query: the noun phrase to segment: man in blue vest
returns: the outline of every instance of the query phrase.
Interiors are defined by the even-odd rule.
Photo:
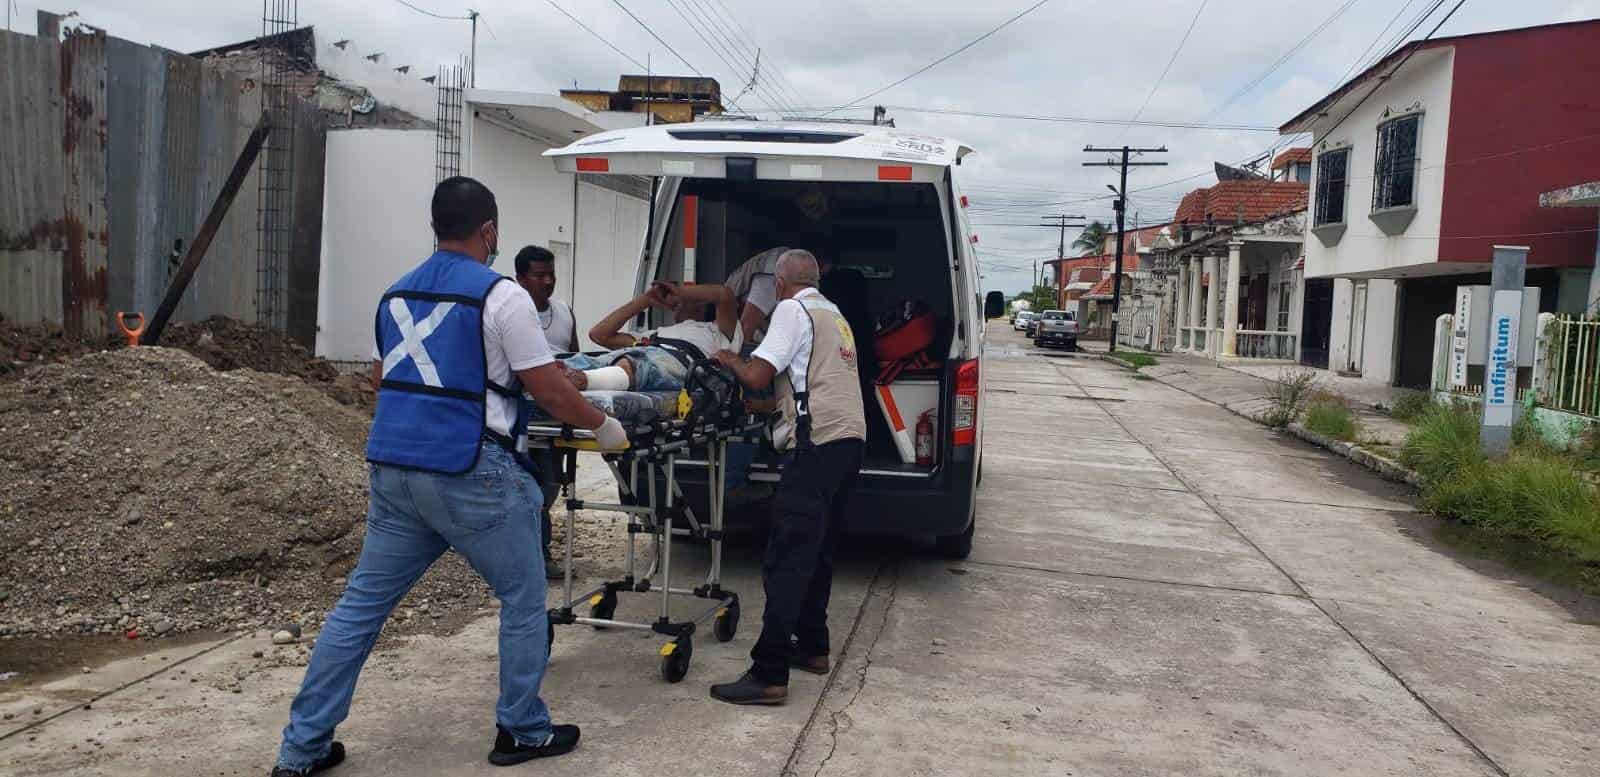
[[[338,765],[346,753],[333,734],[347,714],[358,675],[391,610],[436,559],[453,547],[485,579],[500,600],[500,692],[496,711],[497,735],[488,758],[493,765],[509,765],[572,751],[580,736],[576,725],[553,725],[539,691],[548,659],[546,588],[538,517],[541,491],[517,459],[526,448],[525,423],[518,410],[523,388],[556,419],[594,431],[602,448],[620,448],[627,439],[620,423],[588,405],[564,377],[542,333],[535,304],[524,289],[489,268],[498,252],[497,207],[492,193],[475,179],[454,176],[436,186],[430,207],[438,251],[396,283],[381,297],[376,317],[373,379],[380,391],[366,456],[372,464],[367,528],[361,555],[344,593],[319,634],[301,689],[293,702],[273,777],[303,777]]]

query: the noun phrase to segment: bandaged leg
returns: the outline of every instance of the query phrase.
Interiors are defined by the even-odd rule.
[[[601,390],[624,391],[630,389],[630,374],[620,363],[616,365],[589,370],[583,372],[587,389],[592,390]]]

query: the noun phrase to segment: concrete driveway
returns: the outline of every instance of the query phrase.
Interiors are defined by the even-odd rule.
[[[1421,541],[1409,493],[1310,447],[1284,439],[1192,396],[1083,355],[1037,355],[1017,334],[991,326],[984,404],[986,458],[975,552],[963,563],[940,560],[904,543],[856,542],[835,589],[836,669],[829,679],[797,675],[788,707],[752,711],[707,700],[706,685],[738,674],[759,624],[757,547],[734,546],[728,585],[744,593],[746,622],[734,643],[697,639],[694,667],[684,683],[668,686],[655,677],[655,639],[567,628],[560,631],[546,694],[559,718],[584,724],[584,745],[572,756],[501,772],[485,765],[494,696],[494,619],[488,616],[452,638],[415,640],[373,658],[342,736],[352,757],[332,775],[600,774],[833,775],[1600,775],[1593,722],[1600,720],[1600,631],[1506,575],[1484,575]],[[117,693],[0,741],[0,770],[17,775],[265,774],[300,669],[251,669],[238,694],[217,690],[211,680],[249,665],[263,638],[246,636],[179,664],[204,645],[106,667],[85,676]],[[21,710],[35,701],[0,696],[0,710]],[[703,552],[683,544],[677,558],[703,564]],[[71,696],[63,686],[34,694],[46,702]]]

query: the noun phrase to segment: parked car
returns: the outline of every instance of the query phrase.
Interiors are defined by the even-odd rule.
[[[876,374],[877,321],[887,313],[914,303],[941,323],[927,353],[938,354],[941,365],[903,375],[892,383],[897,411],[914,426],[925,417],[933,429],[933,460],[909,461],[889,423],[872,423],[886,415],[869,383],[863,396],[870,427],[858,482],[843,522],[847,531],[933,538],[940,554],[964,559],[972,547],[983,442],[982,337],[986,320],[1004,314],[1004,294],[981,292],[970,224],[957,178],[970,148],[956,140],[882,126],[819,122],[718,121],[630,128],[593,135],[547,153],[562,172],[651,178],[657,193],[636,273],[636,291],[642,293],[656,280],[721,282],[754,252],[774,246],[808,247],[818,234],[871,236],[841,241],[827,249],[834,264],[820,286],[844,311],[866,363],[863,378]],[[685,458],[678,482],[689,506],[699,514],[707,499],[705,465]],[[777,482],[781,459],[763,450],[748,469],[751,482]],[[662,310],[653,310],[636,326],[653,327],[668,323]],[[682,226],[690,216],[696,219],[694,231]]]
[[[1043,347],[1060,345],[1075,351],[1078,335],[1078,325],[1072,312],[1059,310],[1046,310],[1037,324],[1036,345]]]
[[[1024,331],[1028,329],[1029,322],[1037,317],[1037,314],[1031,311],[1019,311],[1015,316],[1012,322],[1012,327],[1014,331]]]

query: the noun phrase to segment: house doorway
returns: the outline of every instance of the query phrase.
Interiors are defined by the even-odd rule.
[[[1301,323],[1300,362],[1305,365],[1323,369],[1328,369],[1332,322],[1333,284],[1332,279],[1306,279]]]

